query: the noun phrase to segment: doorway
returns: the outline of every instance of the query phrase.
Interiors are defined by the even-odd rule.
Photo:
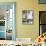
[[[13,2],[2,2],[4,3],[0,3],[0,40],[15,40],[15,3]]]
[[[46,11],[39,11],[39,35],[45,33],[46,31]]]

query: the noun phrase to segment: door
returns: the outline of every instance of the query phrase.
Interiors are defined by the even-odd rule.
[[[0,36],[3,36],[1,38],[4,37],[5,40],[15,40],[15,38],[16,36],[15,35],[16,28],[15,28],[15,3],[12,3],[12,2],[11,3],[10,2],[8,3],[8,2],[3,2],[3,3],[0,3],[0,21],[2,21],[2,20],[6,22],[4,23],[5,25],[4,26],[5,28],[2,28],[4,31],[3,33],[0,33]],[[2,40],[0,39],[0,40]],[[2,11],[2,12],[1,12]],[[1,25],[1,24],[0,24]],[[0,27],[1,28],[1,27]],[[4,29],[5,29],[5,30]],[[2,39],[3,40],[3,39]]]

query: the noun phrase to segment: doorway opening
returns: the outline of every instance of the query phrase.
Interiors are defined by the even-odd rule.
[[[46,32],[46,11],[39,11],[39,35],[40,35]]]

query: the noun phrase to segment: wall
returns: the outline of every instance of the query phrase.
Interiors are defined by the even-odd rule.
[[[0,2],[16,2],[16,37],[19,38],[26,38],[24,37],[29,38],[36,38],[38,36],[39,32],[39,10],[46,10],[46,4],[44,5],[45,4],[41,5],[43,4],[38,4],[38,0],[2,0],[4,1],[1,0]],[[23,9],[27,9],[32,10],[34,14],[33,13],[34,17],[34,21],[32,25],[26,25],[22,24],[22,11]]]
[[[24,37],[29,38],[36,38],[38,35],[39,30],[38,23],[39,19],[38,21],[38,6],[37,2],[38,4],[37,0],[19,0],[18,3],[16,2],[18,5],[17,4],[18,12],[17,10],[18,14],[17,15],[19,16],[16,17],[17,21],[17,37],[18,37],[21,38],[19,37],[26,38]],[[21,17],[22,19],[22,10],[24,9],[29,9],[33,11],[34,13],[34,21],[32,25],[26,25],[22,24],[21,20],[22,22]]]

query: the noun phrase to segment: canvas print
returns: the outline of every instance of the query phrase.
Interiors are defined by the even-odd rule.
[[[33,11],[29,10],[23,10],[22,13],[22,23],[25,24],[32,24],[33,22]]]

